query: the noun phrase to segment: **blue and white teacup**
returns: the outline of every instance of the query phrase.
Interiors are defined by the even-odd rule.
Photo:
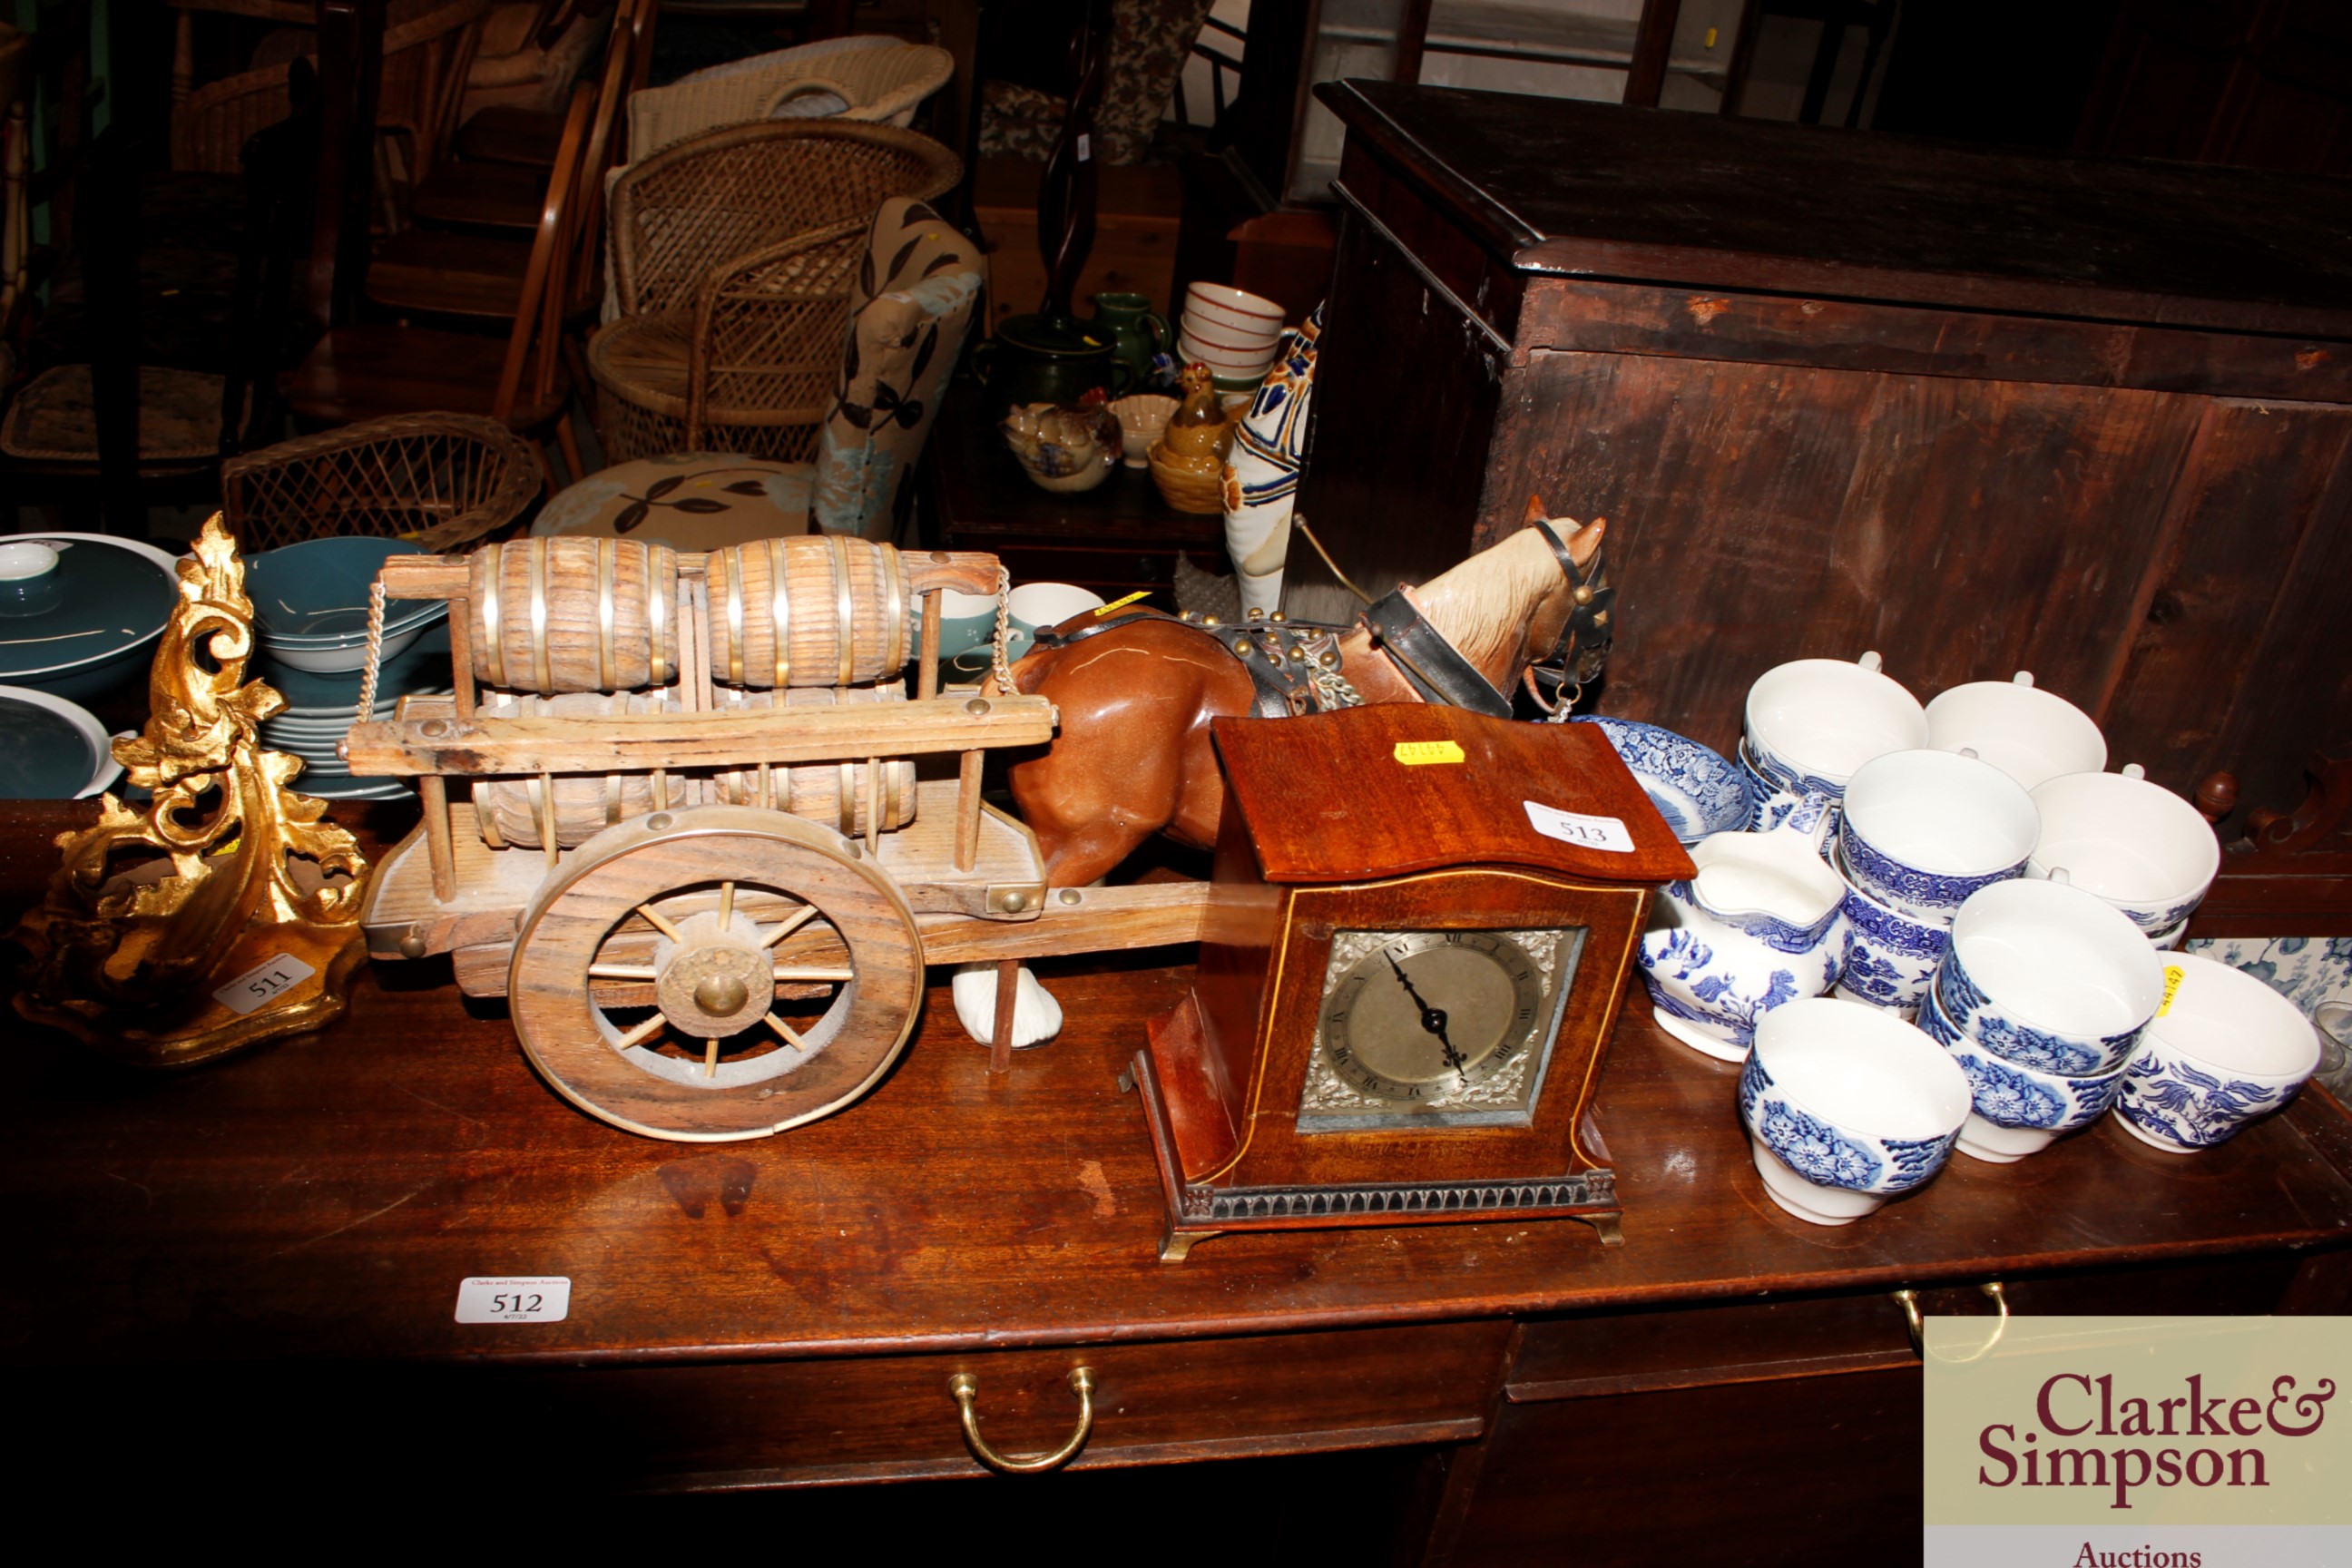
[[[1861,765],[1884,752],[1926,747],[1929,732],[1924,709],[1900,684],[1880,672],[1879,656],[1871,652],[1853,662],[1822,658],[1801,659],[1774,667],[1751,685],[1744,706],[1744,739],[1755,768],[1774,788],[1798,795],[1817,791],[1840,795]]]
[[[2078,889],[2057,882],[2011,879],[1973,894],[1955,918],[1951,947],[1937,970],[1933,994],[1948,1019],[1971,1039],[2000,1058],[2038,1071],[2084,1079],[2105,1076],[2123,1067],[2160,1002],[2164,977],[2156,952],[2134,926],[2113,908]]]
[[[1836,830],[1841,788],[1818,779],[1800,778],[1787,787],[1763,773],[1743,742],[1738,750],[1738,762],[1748,791],[1748,829],[1763,834],[1786,826],[1823,842]]]
[[[2000,1057],[1955,1022],[1932,992],[1920,1015],[1920,1026],[1964,1071],[1970,1088],[1973,1106],[1958,1138],[1959,1151],[1989,1163],[2011,1163],[2040,1151],[2058,1137],[2093,1123],[2116,1101],[2126,1073],[2122,1067],[2102,1075],[2074,1076],[2045,1071]]]
[[[2168,998],[2123,1073],[2115,1112],[2126,1131],[2159,1149],[2189,1152],[2223,1143],[2248,1122],[2282,1107],[2316,1070],[2322,1050],[2316,1031],[2299,1008],[2263,981],[2234,967],[2190,953],[2166,958]]]
[[[1950,944],[1950,925],[1945,921],[1919,919],[1884,903],[1855,884],[1840,854],[1833,854],[1832,862],[1844,879],[1847,889],[1840,913],[1844,930],[1843,964],[1833,994],[1894,1012],[1907,1019],[1915,1016],[1932,985],[1936,971]]]
[[[1681,843],[1687,847],[1714,833],[1738,830],[1749,826],[1750,800],[1747,775],[1737,766],[1701,743],[1663,727],[1615,718],[1590,716],[1572,721],[1595,725],[1606,738]]]
[[[2221,868],[2220,839],[2197,808],[2185,798],[2145,778],[2136,763],[2118,773],[2080,773],[2050,778],[2031,793],[2042,826],[2026,875],[2053,879],[2062,869],[2073,885],[2118,908],[2147,934],[2161,934],[2183,921],[2201,901]]]
[[[1813,1224],[1843,1226],[1879,1207],[1888,1197],[1925,1185],[1944,1167],[1971,1105],[1969,1085],[1949,1057],[1907,1023],[1851,1003],[1819,997],[1792,1003],[1761,1018],[1739,1088],[1741,1116],[1750,1136],[1752,1156],[1768,1194],[1781,1208]]]
[[[2021,876],[2040,836],[2041,823],[2031,795],[2005,773],[1969,754],[1915,749],[1878,756],[1858,769],[1844,792],[1838,831],[1844,868],[1851,882],[1904,914],[1948,921],[1979,889]]]

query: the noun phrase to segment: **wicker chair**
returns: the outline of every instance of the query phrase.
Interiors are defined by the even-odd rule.
[[[541,490],[541,474],[530,446],[495,420],[458,414],[428,413],[389,416],[266,447],[228,461],[222,468],[223,510],[242,548],[254,552],[319,537],[415,535],[429,551],[460,549],[518,521]]]
[[[599,389],[600,433],[614,462],[675,451],[686,445],[696,314],[715,269],[756,253],[788,246],[755,286],[785,300],[759,329],[759,343],[726,344],[719,390],[707,400],[708,437],[729,450],[795,461],[813,458],[847,319],[849,292],[872,214],[889,196],[932,200],[957,184],[961,163],[935,141],[895,127],[830,120],[758,122],[715,132],[642,162],[623,174],[613,192],[614,289],[622,315],[591,341],[587,362]]]
[[[851,36],[807,45],[708,68],[635,95],[630,103],[629,143],[634,157],[643,158],[715,128],[774,118],[835,117],[906,127],[921,102],[950,79],[954,59],[946,49],[882,36]]]

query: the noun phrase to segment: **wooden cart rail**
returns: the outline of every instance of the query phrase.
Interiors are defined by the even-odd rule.
[[[600,716],[593,720],[429,716],[353,725],[345,752],[353,772],[362,775],[592,773],[828,761],[843,757],[958,752],[1047,742],[1055,732],[1055,707],[1044,697],[958,695],[875,707],[802,708]]]
[[[900,552],[910,592],[918,596],[946,589],[983,595],[994,595],[999,587],[999,558],[984,552]],[[468,588],[469,558],[462,555],[395,555],[386,560],[380,572],[388,599],[452,599],[465,596]],[[702,577],[709,556],[706,552],[680,552],[676,557],[679,576],[689,579]]]

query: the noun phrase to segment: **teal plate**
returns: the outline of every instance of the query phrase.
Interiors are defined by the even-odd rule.
[[[56,574],[62,591],[57,606],[37,615],[0,619],[0,683],[20,683],[26,677],[81,665],[133,648],[157,636],[177,598],[173,572],[155,555],[94,539],[30,534],[9,537],[48,543],[59,551]]]
[[[72,721],[58,712],[16,698],[0,698],[0,799],[71,799],[91,783],[100,760],[91,754],[89,740]]]

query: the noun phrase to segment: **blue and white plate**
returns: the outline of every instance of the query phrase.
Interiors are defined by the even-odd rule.
[[[1587,717],[1572,721],[1598,726],[1679,840],[1687,847],[1716,832],[1737,831],[1747,826],[1750,807],[1747,782],[1738,767],[1707,747],[1663,727],[1614,718]]]

